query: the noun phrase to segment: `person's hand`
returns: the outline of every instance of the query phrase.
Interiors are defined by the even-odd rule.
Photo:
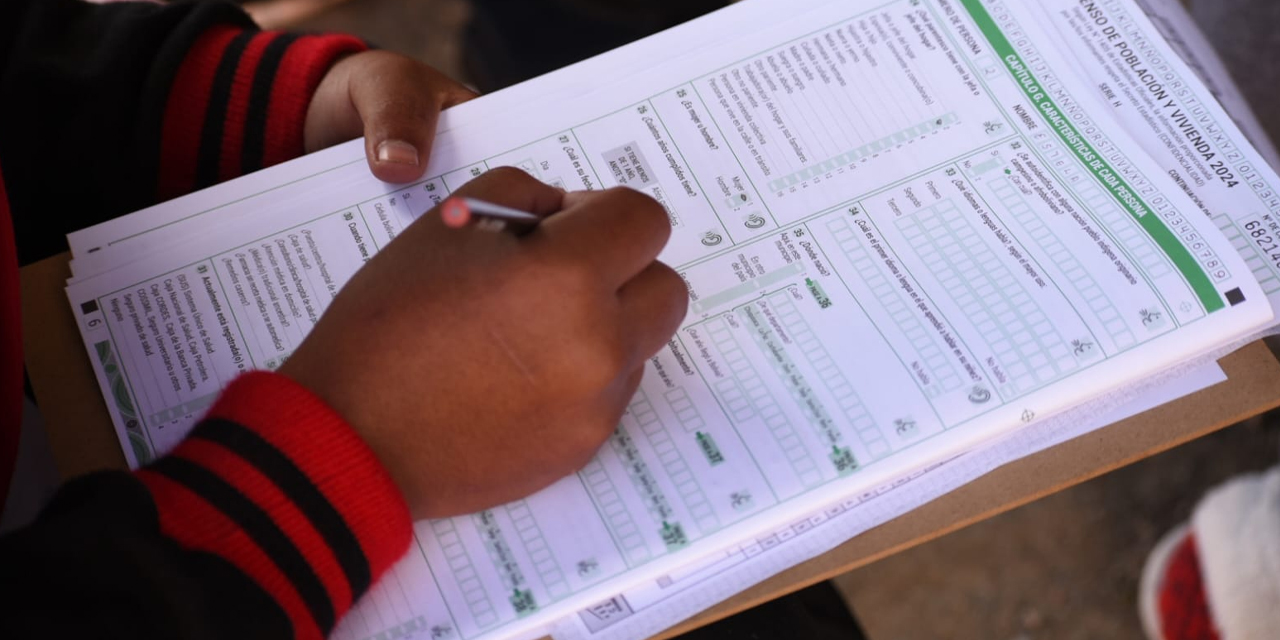
[[[427,213],[355,274],[281,372],[314,391],[349,421],[388,469],[417,517],[440,517],[471,512],[523,497],[582,467],[611,433],[640,381],[644,363],[669,340],[687,312],[687,289],[680,275],[655,260],[670,234],[668,216],[656,201],[629,189],[564,194],[513,168],[490,171],[456,193],[551,217],[526,236],[445,227],[436,210]]]
[[[431,67],[401,55],[383,51],[367,51],[343,58],[333,66],[322,80],[310,102],[304,126],[304,146],[308,153],[363,135],[368,162],[374,175],[384,181],[396,183],[409,182],[421,177],[426,168],[440,110],[476,97],[475,93]]]

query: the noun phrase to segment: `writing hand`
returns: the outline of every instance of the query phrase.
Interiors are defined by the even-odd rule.
[[[344,416],[371,446],[400,487],[416,517],[439,517],[471,512],[527,495],[582,467],[611,433],[640,381],[644,363],[668,341],[685,315],[688,298],[683,278],[655,258],[671,234],[665,210],[651,198],[627,189],[565,194],[515,169],[498,169],[476,179],[455,193],[547,216],[535,230],[524,236],[445,227],[436,211],[428,212],[362,268],[339,294],[305,342],[279,371],[314,391]]]

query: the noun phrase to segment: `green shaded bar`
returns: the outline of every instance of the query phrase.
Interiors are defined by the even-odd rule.
[[[519,617],[523,617],[534,613],[538,608],[531,590],[527,589],[515,589],[508,600]]]
[[[692,304],[693,313],[700,313],[753,293],[771,285],[802,273],[803,267],[801,263],[797,262],[785,267],[748,281],[721,292],[703,298]]]
[[[810,293],[821,309],[829,309],[833,304],[831,300],[819,283],[810,278],[806,278],[805,283]]]
[[[102,341],[94,344],[94,348],[111,391],[111,397],[125,426],[128,440],[139,466],[148,464],[155,459],[155,455],[147,439],[142,432],[142,425],[130,393],[123,369],[117,359],[111,341]]]
[[[961,0],[1025,93],[1063,141],[1083,164],[1126,211],[1130,213],[1166,253],[1186,278],[1209,313],[1225,308],[1225,303],[1211,280],[1188,250],[1139,196],[1064,116],[1054,101],[1048,95],[979,0]]]
[[[849,447],[843,447],[833,446],[832,451],[829,457],[840,476],[849,475],[858,469],[858,464]]]
[[[165,408],[150,416],[148,420],[150,424],[162,424],[189,415],[194,415],[210,407],[219,396],[221,392],[215,392],[210,394],[192,399],[173,407]]]
[[[725,461],[724,457],[721,451],[711,435],[703,432],[696,432],[696,438],[700,448],[706,457],[711,466],[719,465]]]
[[[999,168],[1003,162],[998,158],[994,158],[974,166],[970,170],[973,175],[979,176]]]
[[[659,532],[662,539],[669,551],[675,551],[688,545],[689,540],[680,523],[669,523],[665,521],[662,524],[662,528]]]

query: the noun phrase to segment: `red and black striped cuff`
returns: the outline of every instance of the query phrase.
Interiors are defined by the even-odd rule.
[[[198,38],[180,65],[169,94],[162,127],[158,196],[166,199],[215,184],[302,155],[305,117],[312,95],[332,64],[342,56],[367,49],[367,45],[358,38],[344,35],[305,35],[249,30],[223,25],[212,28]]]
[[[261,586],[284,609],[298,638],[323,637],[373,582],[406,551],[412,539],[412,521],[401,494],[369,448],[338,414],[301,386],[277,374],[253,372],[239,378],[229,386],[206,418],[173,453],[137,474],[151,492],[159,513],[162,533],[187,548],[221,556]]]

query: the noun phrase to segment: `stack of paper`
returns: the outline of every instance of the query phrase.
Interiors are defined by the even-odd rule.
[[[297,346],[341,287],[364,262],[458,186],[495,166],[515,166],[570,190],[625,185],[650,194],[668,209],[674,233],[662,259],[682,272],[692,291],[689,318],[657,358],[616,432],[587,467],[537,495],[474,515],[417,523],[414,551],[340,624],[337,638],[500,638],[540,636],[639,638],[1022,455],[1222,379],[1217,367],[1187,368],[1271,326],[1280,297],[1280,178],[1132,0],[891,0],[751,0],[594,59],[446,112],[426,180],[391,186],[371,179],[356,141],[74,234],[70,299],[129,463],[141,465],[174,446],[228,381],[249,368],[277,368]],[[1221,68],[1176,7],[1156,3],[1162,24],[1201,70],[1220,76]],[[1221,98],[1242,107],[1229,82],[1214,77]]]

